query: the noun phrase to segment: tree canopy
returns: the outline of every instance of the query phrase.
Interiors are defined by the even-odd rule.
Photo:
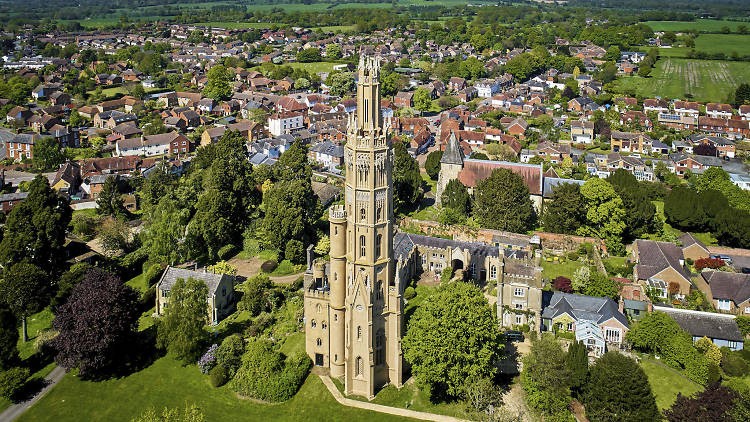
[[[571,234],[575,233],[577,229],[585,224],[586,220],[586,213],[585,208],[581,206],[584,202],[584,198],[581,194],[579,185],[572,183],[564,183],[553,188],[551,198],[545,202],[542,216],[542,220],[544,224],[545,230],[555,233]]]
[[[459,281],[441,286],[438,291],[419,307],[409,321],[406,334],[402,341],[404,358],[412,364],[412,370],[419,383],[430,388],[431,394],[438,397],[442,394],[454,397],[461,396],[466,392],[467,380],[494,376],[495,370],[493,364],[499,356],[503,346],[492,308],[476,286]]]
[[[119,363],[134,338],[140,313],[139,308],[139,293],[131,287],[122,283],[120,279],[97,268],[91,268],[80,283],[74,287],[66,303],[57,308],[52,327],[60,333],[52,340],[52,345],[57,352],[55,359],[57,363],[67,369],[78,368],[80,376],[85,377],[100,373],[114,363]]]
[[[406,148],[406,144],[402,142],[394,142],[393,149],[394,158],[393,173],[394,205],[397,211],[400,212],[417,205],[422,199],[423,195],[422,184],[422,180],[417,161],[409,154]]]
[[[529,194],[529,190],[522,177],[507,169],[501,168],[493,171],[490,177],[477,183],[474,195],[473,214],[482,226],[487,228],[515,232],[524,232],[530,229],[535,222],[536,216]]]
[[[200,280],[191,278],[187,280],[178,279],[172,287],[169,294],[169,305],[165,309],[164,316],[158,321],[157,345],[171,353],[177,358],[187,363],[195,362],[203,351],[203,344],[208,334],[203,328],[206,323],[207,315],[207,300],[208,292],[205,283]]]

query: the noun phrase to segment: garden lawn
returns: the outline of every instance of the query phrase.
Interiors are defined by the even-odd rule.
[[[300,68],[305,70],[312,74],[315,74],[323,72],[329,72],[333,71],[334,66],[340,63],[326,62],[314,62],[306,63],[294,62],[289,63],[284,63],[284,65],[288,65],[295,69]]]
[[[22,331],[20,320],[19,323],[19,338],[17,346],[20,358],[25,360],[35,353],[35,339],[41,332],[50,328],[54,317],[53,312],[48,308],[45,309],[36,314],[32,315],[27,318],[27,326],[28,340],[25,344],[22,339]]]
[[[148,284],[144,272],[124,283],[130,286],[142,293],[147,291],[150,287]]]
[[[691,395],[696,392],[703,390],[701,386],[689,380],[681,375],[676,371],[648,358],[643,357],[641,361],[641,366],[648,378],[653,392],[655,396],[657,405],[661,410],[671,407],[678,393],[685,395]]]
[[[404,421],[408,419],[341,406],[336,402],[317,376],[310,375],[294,398],[282,404],[262,404],[254,401],[241,399],[225,385],[219,389],[211,387],[208,376],[201,374],[196,365],[183,366],[170,357],[162,357],[145,369],[123,378],[94,382],[81,380],[68,373],[58,385],[20,417],[18,421],[50,422],[105,421],[128,421],[140,415],[149,407],[160,409],[166,407],[183,409],[186,404],[194,404],[205,414],[205,420],[215,422],[248,420],[271,421],[293,421],[330,420],[333,414],[340,420],[355,420],[359,422],[376,421]]]
[[[577,261],[566,260],[565,262],[549,262],[544,259],[541,260],[541,265],[543,269],[543,277],[552,280],[559,276],[563,276],[571,279],[576,270],[584,265],[581,262]]]
[[[622,77],[615,81],[616,90],[626,93],[632,93],[646,97],[658,96],[672,98],[692,98],[698,101],[709,102],[724,102],[730,92],[734,91],[739,83],[750,82],[750,66],[746,63],[742,62],[669,58],[660,58],[657,63],[649,78],[634,76]]]

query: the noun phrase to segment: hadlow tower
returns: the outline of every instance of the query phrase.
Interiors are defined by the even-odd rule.
[[[357,111],[350,115],[345,152],[345,204],[331,207],[329,211],[331,247],[329,262],[314,261],[309,266],[305,281],[306,350],[316,365],[329,368],[331,376],[344,380],[346,393],[373,398],[376,390],[388,383],[402,387],[402,365],[401,342],[403,302],[400,283],[395,275],[395,264],[393,254],[393,155],[388,130],[383,124],[380,102],[379,64],[375,58],[363,57],[359,63],[357,91]]]

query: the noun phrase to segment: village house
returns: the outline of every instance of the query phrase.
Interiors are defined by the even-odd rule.
[[[176,132],[168,132],[170,133],[159,134],[136,138],[121,140],[116,143],[115,156],[144,156],[149,157],[163,155],[185,153],[190,152],[190,142],[186,137]]]
[[[750,274],[739,273],[711,270],[704,270],[696,280],[696,286],[702,292],[718,311],[740,315],[750,316]]]
[[[594,122],[585,120],[574,120],[570,122],[570,129],[571,139],[573,143],[592,144],[594,137]]]
[[[611,131],[611,148],[612,152],[633,152],[643,154],[648,154],[651,152],[653,140],[649,136],[642,133],[633,133],[629,132]]]
[[[304,129],[303,114],[299,112],[290,112],[284,111],[282,112],[278,112],[273,114],[268,117],[268,123],[269,131],[272,136],[278,136],[283,134],[292,133],[303,128]]]
[[[194,279],[202,281],[207,286],[208,294],[206,299],[208,304],[206,316],[208,324],[213,325],[217,324],[234,310],[234,277],[226,274],[218,274],[204,270],[202,271],[197,271],[172,267],[168,266],[157,283],[156,286],[156,314],[160,316],[164,315],[165,309],[169,306],[170,296],[170,292],[178,280],[183,280]]]
[[[37,140],[41,139],[41,136],[37,134],[22,133],[16,135],[6,143],[6,157],[14,161],[20,161],[24,159],[33,159],[33,146]]]
[[[695,261],[702,258],[709,258],[710,253],[706,246],[690,233],[684,233],[677,238],[682,249],[683,257],[686,259],[691,259]]]
[[[744,345],[744,338],[739,329],[734,315],[728,315],[716,313],[698,311],[655,305],[654,311],[662,312],[667,314],[675,320],[679,326],[691,336],[694,342],[704,337],[710,339],[712,343],[719,347],[728,347],[732,350],[742,350]]]
[[[688,295],[691,287],[690,276],[684,268],[684,260],[682,249],[673,243],[638,239],[633,243],[633,258],[637,263],[634,268],[634,279],[648,288],[659,289],[661,297],[667,298],[670,293],[683,297]]]

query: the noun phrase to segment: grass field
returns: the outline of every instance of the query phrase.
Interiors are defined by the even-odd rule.
[[[699,385],[683,377],[675,371],[664,366],[648,358],[641,359],[641,366],[647,376],[656,399],[656,403],[660,410],[670,407],[673,403],[678,393],[685,395],[690,395],[703,389]]]
[[[729,92],[735,90],[740,83],[750,81],[750,66],[746,63],[741,62],[696,60],[669,58],[663,58],[658,61],[649,78],[643,78],[636,76],[619,78],[615,83],[617,88],[623,92],[632,92],[645,97],[651,97],[658,96],[672,98],[687,98],[690,94],[695,100],[706,102],[710,101],[719,102],[725,101]]]
[[[740,22],[723,20],[705,19],[699,19],[692,22],[666,21],[647,21],[642,23],[649,26],[653,31],[671,31],[675,32],[692,30],[696,30],[700,32],[719,32],[723,26],[729,27],[731,31],[736,32],[738,26],[744,24],[750,28],[750,23],[746,22]]]
[[[542,258],[541,265],[543,269],[543,277],[547,279],[552,280],[560,275],[570,279],[578,268],[584,265],[581,262],[568,260],[562,263],[558,262],[548,262]]]
[[[220,388],[212,388],[207,376],[200,373],[196,365],[183,366],[170,357],[162,357],[143,370],[125,377],[97,382],[85,381],[67,374],[57,386],[19,418],[18,421],[52,422],[108,420],[113,421],[127,421],[141,414],[150,406],[160,410],[165,407],[184,409],[186,404],[195,404],[204,413],[206,421],[227,421],[256,420],[291,421],[330,420],[334,413],[339,420],[376,421],[406,421],[407,419],[341,406],[333,398],[317,376],[310,375],[295,397],[287,402],[279,404],[265,404],[239,398],[226,385]]]
[[[700,34],[695,40],[695,51],[710,53],[722,52],[730,57],[734,52],[741,56],[750,55],[750,35],[726,34]],[[671,48],[661,48],[658,54],[662,57],[687,57],[687,54],[693,49],[685,47],[675,47]]]

